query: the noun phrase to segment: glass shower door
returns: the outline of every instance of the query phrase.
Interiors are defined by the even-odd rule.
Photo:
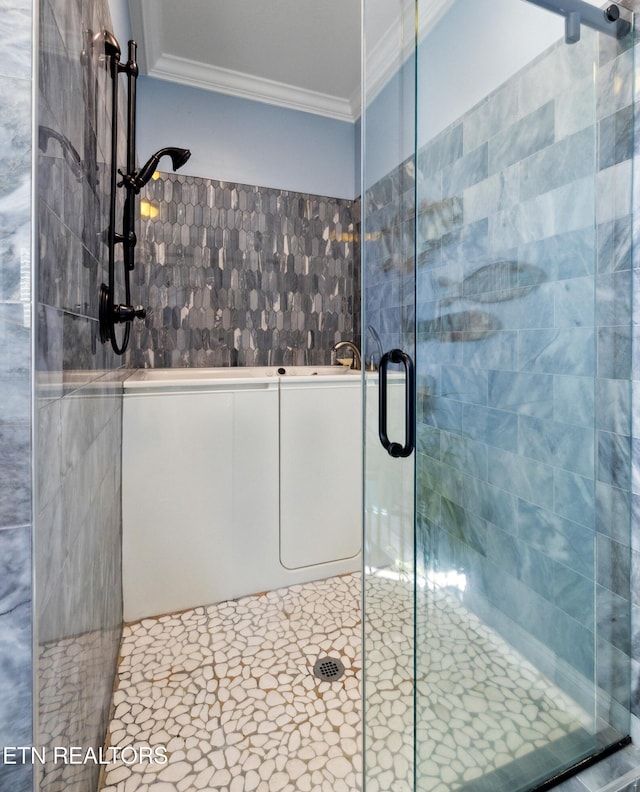
[[[415,237],[415,122],[414,8],[401,1],[378,0],[364,7],[364,41],[365,79],[362,124],[362,166],[364,182],[362,197],[363,304],[366,314],[362,329],[363,363],[365,382],[364,593],[364,773],[367,790],[413,790],[414,764],[414,531],[415,453],[410,451],[413,427],[408,425],[407,398],[414,404],[415,392],[408,374],[415,357],[415,282],[414,261]],[[408,456],[394,455],[400,449],[406,449]]]
[[[371,370],[384,354],[399,349],[415,362],[416,449],[409,457],[391,457],[379,441],[381,415],[400,446],[407,440],[405,395],[411,387],[404,366],[388,367],[382,411],[379,371],[366,371],[364,636],[365,718],[365,789],[425,792],[517,792],[541,788],[579,762],[620,746],[627,739],[629,711],[629,622],[631,203],[633,56],[630,34],[618,39],[572,21],[539,6],[538,0],[420,0],[417,5],[366,0],[362,162],[363,348]]]

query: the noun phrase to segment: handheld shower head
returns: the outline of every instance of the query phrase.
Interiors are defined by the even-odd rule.
[[[161,158],[166,155],[171,158],[173,170],[176,171],[180,168],[187,162],[191,155],[191,150],[171,147],[166,147],[154,153],[136,174],[125,178],[125,182],[129,184],[136,194],[146,185],[154,173]]]
[[[191,155],[190,149],[170,148],[165,150],[165,153],[171,157],[173,170],[176,171],[180,169],[189,159]]]

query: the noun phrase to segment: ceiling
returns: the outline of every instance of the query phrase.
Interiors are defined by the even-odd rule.
[[[360,0],[190,0],[130,0],[132,32],[139,45],[138,59],[142,73],[163,79],[348,121],[358,118],[360,105]]]
[[[361,106],[361,0],[179,0],[129,0],[132,32],[139,46],[138,57],[141,73],[161,79],[352,122],[359,118]],[[367,74],[367,98],[374,96],[413,48],[415,39],[415,0],[370,0],[366,8]],[[454,0],[421,0],[418,37],[423,38],[436,24]]]

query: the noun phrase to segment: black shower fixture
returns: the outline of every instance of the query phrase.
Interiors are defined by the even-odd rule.
[[[39,148],[43,153],[47,152],[49,140],[54,140],[59,143],[65,160],[68,164],[77,181],[81,182],[86,179],[90,187],[95,191],[97,180],[97,166],[94,173],[87,169],[78,152],[68,138],[59,132],[47,126],[40,125],[38,128],[38,142]]]
[[[164,155],[171,157],[173,170],[176,171],[185,164],[191,154],[190,150],[168,147],[157,151],[136,174],[123,176],[123,182],[138,194],[151,178],[157,167],[160,160]]]
[[[108,238],[108,250],[109,284],[101,284],[99,292],[99,312],[100,336],[102,343],[110,341],[115,354],[122,355],[126,350],[129,342],[131,321],[135,318],[145,319],[146,313],[144,308],[131,306],[130,273],[134,268],[134,252],[137,241],[135,231],[135,197],[151,178],[161,158],[165,155],[171,156],[173,169],[177,170],[184,165],[190,156],[190,150],[177,148],[164,148],[155,153],[140,170],[136,170],[136,84],[138,73],[136,41],[131,40],[128,44],[128,63],[120,63],[120,48],[114,35],[104,30],[100,37],[103,41],[112,79],[112,96],[111,187]],[[127,124],[127,157],[126,172],[117,170],[118,106],[118,77],[120,73],[127,74],[128,81]],[[114,299],[115,285],[115,244],[123,244],[125,304],[116,304]],[[124,187],[126,192],[124,204],[122,234],[115,231],[116,187]],[[125,324],[123,337],[119,343],[114,329],[117,324]],[[118,174],[123,178],[118,183]]]
[[[577,43],[580,39],[582,23],[602,33],[621,39],[629,33],[631,26],[629,22],[621,18],[619,7],[615,4],[611,4],[604,9],[598,7],[581,0],[527,0],[527,1],[565,17],[565,40],[567,44]]]

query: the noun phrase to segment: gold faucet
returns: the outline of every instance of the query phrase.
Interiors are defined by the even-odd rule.
[[[350,368],[356,370],[361,370],[361,358],[360,353],[356,345],[350,341],[340,341],[333,346],[332,353],[335,355],[341,348],[348,348],[352,350],[353,358]]]

